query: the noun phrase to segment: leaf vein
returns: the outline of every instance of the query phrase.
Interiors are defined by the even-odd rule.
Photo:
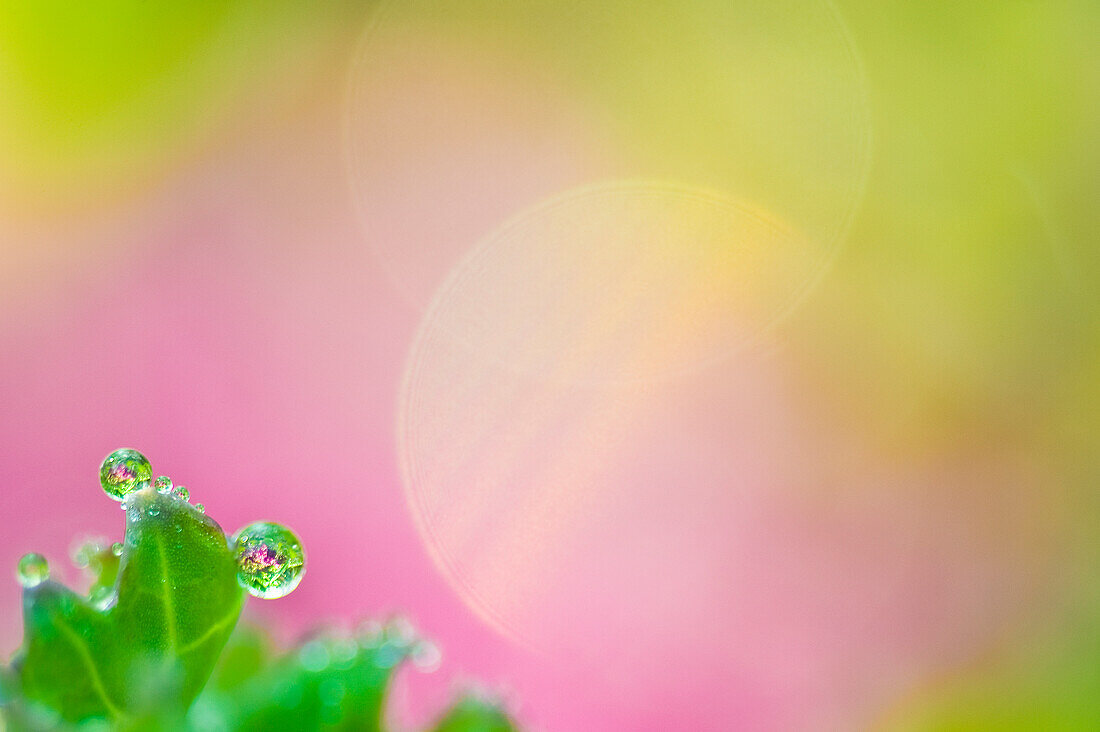
[[[199,637],[179,649],[178,654],[182,656],[200,646],[221,630],[235,622],[240,612],[235,606],[230,612],[225,615],[222,619],[212,625]]]
[[[89,670],[89,677],[96,692],[100,696],[110,713],[116,717],[124,717],[123,713],[110,699],[84,639],[64,622],[58,622],[56,626],[64,632]]]
[[[168,566],[163,541],[157,536],[156,543],[160,560],[161,572],[164,581],[160,582],[165,615],[166,629],[168,634],[170,649],[177,650],[178,643],[177,634],[177,616],[168,581]]]

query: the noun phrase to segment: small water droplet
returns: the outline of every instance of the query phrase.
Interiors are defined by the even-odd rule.
[[[120,542],[114,542],[111,546],[111,551],[113,555],[117,557],[121,556],[123,549],[123,544]]]
[[[383,625],[378,621],[371,618],[360,623],[357,629],[356,634],[360,645],[364,647],[370,647],[377,646],[381,641],[383,630]]]
[[[381,668],[392,668],[402,661],[405,656],[405,652],[403,647],[398,646],[386,643],[378,647],[373,656],[373,661],[375,666]]]
[[[335,666],[339,669],[345,670],[351,667],[354,663],[358,654],[359,648],[355,640],[349,637],[342,637],[335,640],[331,645],[331,655]]]
[[[321,640],[311,640],[303,645],[299,651],[298,656],[300,664],[308,671],[315,672],[319,672],[325,669],[328,665],[330,661],[329,651]]]
[[[385,635],[387,641],[402,646],[410,646],[419,639],[415,627],[409,619],[403,616],[395,616],[388,621],[384,629]]]
[[[100,467],[100,482],[103,489],[108,496],[117,501],[122,501],[124,497],[149,486],[152,476],[151,466],[147,458],[138,451],[128,448],[122,448],[112,453],[105,458]]]
[[[90,538],[84,537],[76,540],[70,549],[70,555],[73,562],[76,567],[82,569],[89,567],[96,555],[101,552],[106,541],[99,538]]]
[[[93,606],[100,610],[106,609],[114,598],[112,593],[112,589],[107,587],[99,587],[90,596],[89,601]]]
[[[147,514],[151,516],[158,516],[160,512],[159,508],[155,507],[156,506],[152,506],[147,509]]]
[[[49,569],[47,559],[40,554],[34,553],[27,553],[18,562],[16,575],[19,582],[23,587],[29,588],[37,586],[49,578]]]
[[[241,586],[254,596],[266,599],[280,598],[294,590],[302,579],[305,571],[305,554],[297,537],[287,528],[278,524],[265,522],[256,522],[239,531],[235,544],[235,551],[238,567],[238,580]]]
[[[442,654],[439,648],[435,643],[425,640],[421,640],[415,644],[411,652],[411,658],[414,666],[419,670],[426,673],[430,673],[436,671],[440,667],[442,660]]]
[[[167,476],[160,476],[155,479],[153,485],[157,491],[162,494],[167,494],[171,493],[173,485],[172,480]]]
[[[189,501],[190,495],[189,491],[184,485],[177,485],[173,490],[173,496],[176,498],[185,502]]]
[[[204,514],[205,512],[205,507],[203,503],[195,503],[194,507],[200,514]]]

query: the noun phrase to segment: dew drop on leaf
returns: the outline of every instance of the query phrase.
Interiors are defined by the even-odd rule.
[[[151,466],[147,458],[138,451],[127,448],[122,448],[105,457],[100,469],[100,480],[103,490],[114,500],[121,501],[128,495],[147,487],[150,483],[152,476]]]
[[[190,496],[189,490],[183,485],[177,485],[172,492],[174,497],[185,502],[189,500]]]
[[[157,491],[162,494],[167,494],[171,493],[173,485],[171,478],[163,475],[156,478],[153,484]]]
[[[235,541],[235,552],[238,568],[238,580],[241,586],[254,596],[265,599],[273,599],[283,597],[297,587],[305,571],[305,554],[300,542],[293,532],[277,523],[256,522],[240,530]]]
[[[17,579],[22,586],[28,588],[37,586],[49,578],[49,569],[47,559],[40,554],[34,553],[27,553],[19,561],[17,567]]]
[[[70,555],[73,562],[76,567],[82,569],[89,567],[95,555],[102,551],[102,547],[105,540],[92,538],[79,538],[74,543],[70,550]]]
[[[123,550],[123,546],[121,542],[114,542],[111,546],[111,551],[114,556],[119,557],[121,556]]]
[[[205,513],[205,507],[203,503],[196,503],[194,507],[197,511],[201,514]]]

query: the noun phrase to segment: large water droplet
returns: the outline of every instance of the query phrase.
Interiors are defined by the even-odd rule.
[[[305,554],[300,542],[293,532],[277,523],[257,522],[239,530],[235,544],[235,551],[238,567],[238,579],[241,586],[254,596],[266,599],[281,598],[296,588],[305,572]]]
[[[149,486],[152,476],[151,465],[146,457],[136,450],[124,448],[115,451],[105,458],[100,469],[100,480],[103,490],[114,500],[121,501],[128,495]]]
[[[171,493],[173,485],[171,478],[167,476],[160,476],[155,479],[153,485],[157,491],[162,494],[167,494]]]
[[[27,553],[19,561],[17,567],[17,578],[21,585],[28,588],[37,586],[49,578],[49,569],[47,559],[40,554],[34,553]]]

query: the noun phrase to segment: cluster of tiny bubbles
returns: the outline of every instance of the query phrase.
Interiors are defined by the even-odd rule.
[[[21,557],[18,563],[16,576],[20,584],[26,588],[32,588],[49,579],[49,566],[45,557],[37,553],[28,553]]]
[[[168,494],[172,492],[173,483],[170,477],[161,475],[156,478],[153,484],[155,489],[162,494]]]
[[[135,449],[123,448],[113,452],[104,459],[100,468],[100,483],[106,494],[116,501],[123,501],[126,496],[147,487],[152,479],[152,470],[148,459]]]
[[[287,595],[297,587],[305,573],[305,553],[297,536],[287,527],[274,523],[261,521],[248,525],[237,532],[234,549],[238,568],[238,580],[241,586],[252,595],[264,599],[275,599]]]

